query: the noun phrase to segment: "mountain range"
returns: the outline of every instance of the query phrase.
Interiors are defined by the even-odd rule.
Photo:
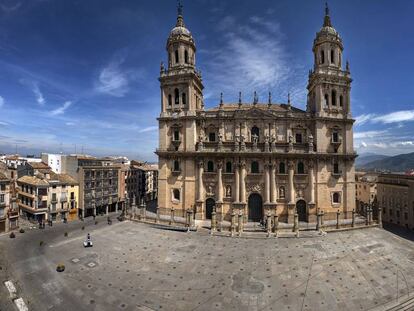
[[[414,169],[414,153],[402,154],[394,156],[390,156],[375,154],[368,153],[366,154],[361,154],[356,160],[356,169],[373,170],[381,171],[400,172],[404,172],[409,170]]]

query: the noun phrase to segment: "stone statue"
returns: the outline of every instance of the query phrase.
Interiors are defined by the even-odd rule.
[[[160,68],[160,72],[164,72],[165,70],[164,64],[161,60]]]
[[[200,133],[198,138],[199,142],[198,145],[198,149],[199,151],[203,150],[203,145],[204,137],[202,133]]]
[[[235,142],[238,143],[240,142],[240,136],[239,135],[235,135]]]
[[[227,185],[226,188],[226,197],[231,197],[232,193],[232,190],[230,185]]]
[[[311,133],[308,137],[308,147],[310,152],[313,151],[314,144],[313,141],[313,136]]]
[[[269,135],[265,135],[265,143],[269,143],[270,138]]]
[[[254,145],[257,145],[258,141],[258,136],[255,134],[253,134],[252,137],[252,141]]]

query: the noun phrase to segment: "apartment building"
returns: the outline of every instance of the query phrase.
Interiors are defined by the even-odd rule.
[[[378,176],[377,191],[378,204],[382,209],[382,218],[383,222],[393,223],[404,227],[408,229],[414,229],[414,176],[399,174],[382,174]]]

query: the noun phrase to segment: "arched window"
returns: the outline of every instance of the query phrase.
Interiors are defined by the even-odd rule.
[[[226,173],[232,173],[232,163],[229,161],[230,162],[226,162]]]
[[[286,174],[286,169],[285,164],[284,162],[280,162],[279,165],[279,174]]]
[[[214,165],[213,161],[208,161],[207,166],[207,172],[214,172]]]
[[[334,192],[332,196],[332,202],[335,203],[340,203],[340,196],[339,192]]]
[[[188,56],[188,52],[186,49],[184,53],[185,63],[188,64],[189,62],[188,59],[189,61]]]
[[[251,164],[251,173],[259,173],[259,163],[257,161],[253,161]]]
[[[171,106],[172,106],[172,97],[170,93],[168,96],[168,105]]]
[[[342,107],[343,107],[343,97],[344,96],[340,95],[339,100],[339,106]]]
[[[324,52],[325,51],[321,50],[320,55],[321,60],[321,64],[324,64],[325,62],[325,57]]]
[[[178,50],[175,50],[175,63],[179,63],[179,54]]]
[[[335,64],[335,51],[333,50],[331,50],[331,63],[334,64]]]
[[[284,199],[285,197],[285,187],[283,186],[282,185],[279,189],[279,197],[280,199]]]
[[[336,91],[334,90],[332,90],[332,100],[331,98],[332,102],[332,106],[336,106]]]
[[[174,101],[175,105],[178,105],[179,103],[179,90],[176,88],[174,91],[174,98],[175,96]]]
[[[329,95],[327,94],[326,93],[324,97],[325,101],[325,106],[328,106],[329,104]]]
[[[258,127],[254,126],[253,126],[251,130],[251,138],[253,143],[253,137],[255,136],[257,137],[257,141],[259,141],[259,136],[260,132]]]
[[[180,190],[178,189],[173,189],[173,196],[174,200],[180,201],[178,200],[180,200]]]
[[[182,93],[182,105],[185,106],[186,104],[186,93]]]
[[[303,162],[298,162],[297,167],[297,173],[300,174],[305,174],[305,171]]]

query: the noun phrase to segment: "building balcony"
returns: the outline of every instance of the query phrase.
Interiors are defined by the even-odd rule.
[[[60,202],[63,203],[67,202],[67,196],[63,196],[60,198]]]
[[[57,198],[52,198],[51,201],[52,205],[53,204],[59,203],[58,202]]]

